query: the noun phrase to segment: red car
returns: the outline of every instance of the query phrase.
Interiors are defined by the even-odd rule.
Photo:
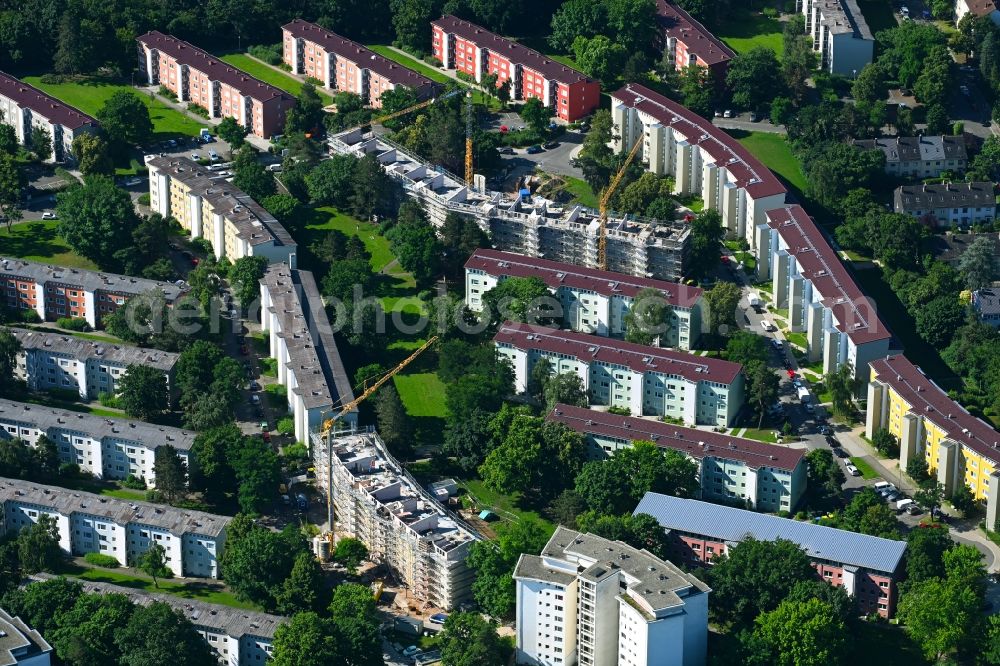
[[[500,132],[502,133],[506,133],[509,131],[509,127],[505,125],[501,125],[499,129]]]
[[[724,255],[720,256],[720,261],[724,264],[728,264],[730,260],[728,256],[727,255]]]
[[[267,430],[262,433],[263,442],[264,441],[269,443],[271,438],[270,434]]]

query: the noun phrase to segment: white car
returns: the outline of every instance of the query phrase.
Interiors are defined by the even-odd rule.
[[[848,473],[852,476],[861,476],[860,470],[854,465],[850,463],[846,463],[845,467]]]
[[[251,394],[251,402],[256,405],[260,403],[260,398],[258,394]]]
[[[136,186],[142,184],[142,179],[137,177],[133,177],[125,180],[125,186],[130,187]]]
[[[778,350],[782,350],[783,348],[783,344],[782,340],[781,340],[773,338],[771,340],[772,345]]]
[[[771,321],[767,320],[762,320],[762,327],[764,331],[771,332],[777,330],[776,326]]]
[[[209,157],[212,162],[218,161],[219,157],[217,153],[213,150],[209,150]]]
[[[733,118],[735,114],[732,110],[725,110],[723,114],[724,118]]]
[[[41,217],[41,219],[46,220],[53,220],[57,219],[57,215],[53,212],[44,212]]]

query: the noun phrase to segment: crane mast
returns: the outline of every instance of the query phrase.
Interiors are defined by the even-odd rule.
[[[600,200],[599,205],[600,222],[598,244],[598,265],[601,270],[608,270],[607,257],[607,223],[608,205],[612,196],[620,184],[631,163],[637,154],[644,136],[640,135],[632,146],[626,159],[605,190]]]

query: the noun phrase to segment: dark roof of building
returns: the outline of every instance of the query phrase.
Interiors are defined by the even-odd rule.
[[[360,44],[341,36],[318,25],[297,18],[282,27],[294,36],[318,44],[326,50],[353,62],[363,68],[368,69],[395,84],[404,85],[416,90],[435,86],[433,81],[413,70],[405,67],[374,52]]]
[[[688,308],[695,305],[702,296],[703,290],[699,288],[670,282],[600,270],[540,258],[536,258],[492,249],[476,249],[465,265],[466,269],[480,270],[490,275],[513,277],[537,277],[553,289],[563,286],[590,291],[609,297],[614,296],[634,297],[641,289],[650,288],[662,292],[670,306]]]
[[[683,9],[670,0],[657,0],[657,10],[658,20],[667,38],[675,38],[679,41],[684,43],[689,54],[696,55],[709,66],[728,61],[735,57],[735,52],[726,45]]]
[[[720,168],[725,168],[735,179],[738,186],[744,188],[751,197],[757,198],[786,193],[786,189],[772,172],[735,138],[685,107],[670,99],[636,83],[629,83],[612,94],[612,98],[656,118],[662,125],[673,128],[683,134],[690,143],[706,151]]]
[[[964,207],[995,207],[997,202],[993,182],[947,182],[949,183],[906,185],[898,187],[894,192],[894,205],[896,212],[905,212],[917,210],[928,210]]]
[[[824,24],[829,32],[836,34],[852,33],[854,38],[858,39],[873,40],[873,35],[856,0],[816,0],[813,6],[818,8]]]
[[[980,289],[973,293],[973,303],[976,311],[981,315],[985,315],[1000,314],[1000,290],[992,289]]]
[[[536,51],[517,42],[499,36],[477,25],[450,15],[445,15],[431,23],[447,33],[456,35],[507,59],[514,63],[520,64],[550,79],[567,85],[582,82],[594,82],[594,80],[577,70],[555,61]]]
[[[853,144],[864,149],[880,149],[885,155],[888,163],[900,162],[954,160],[967,160],[967,154],[964,138],[960,136],[917,136],[915,137],[883,137],[874,139],[856,140]]]
[[[978,238],[988,238],[994,245],[994,254],[1000,255],[1000,235],[995,232],[987,232],[985,233],[960,233],[934,234],[928,240],[931,251],[937,259],[950,263],[958,262],[971,244]]]
[[[806,451],[718,433],[712,430],[692,428],[665,423],[661,421],[613,414],[559,403],[547,416],[546,420],[562,423],[577,432],[614,438],[626,441],[648,440],[660,447],[677,450],[697,459],[712,457],[742,462],[751,468],[769,467],[782,470],[792,471],[802,462]]]
[[[879,381],[891,387],[910,407],[912,412],[930,421],[946,433],[949,438],[963,444],[973,451],[996,463],[1000,462],[1000,434],[985,422],[972,415],[960,404],[951,398],[916,366],[903,355],[897,354],[873,361],[870,365]]]
[[[9,98],[22,108],[26,108],[54,123],[74,130],[86,125],[99,126],[98,120],[66,104],[46,93],[10,75],[0,71],[0,95]],[[13,121],[9,118],[5,120],[8,124]]]
[[[847,335],[856,345],[891,338],[891,333],[877,315],[874,306],[859,288],[817,226],[802,207],[796,204],[767,211],[768,225],[777,231],[788,247],[788,253],[794,256],[802,276],[809,280],[822,297],[821,303],[833,312],[838,330]]]
[[[150,48],[155,48],[172,57],[178,61],[206,74],[212,80],[217,80],[238,90],[243,94],[262,102],[275,98],[283,98],[294,103],[292,95],[260,80],[224,62],[207,52],[187,42],[154,30],[136,38],[139,42]]]
[[[740,364],[718,359],[698,356],[673,350],[636,344],[620,340],[595,336],[582,333],[508,321],[501,326],[494,338],[494,342],[508,344],[521,349],[535,349],[567,355],[588,362],[594,360],[604,363],[626,366],[637,372],[653,372],[678,376],[692,382],[709,381],[725,384],[731,384],[743,369]]]
[[[896,571],[906,549],[906,543],[790,519],[722,505],[647,492],[636,508],[634,514],[644,513],[653,516],[665,528],[711,537],[728,542],[740,542],[749,536],[761,541],[788,540],[800,545],[810,558],[830,561],[864,568],[869,570],[890,574]]]

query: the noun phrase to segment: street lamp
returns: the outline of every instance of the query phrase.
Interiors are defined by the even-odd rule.
[[[857,73],[857,69],[853,69],[852,72],[852,78],[856,79]]]

